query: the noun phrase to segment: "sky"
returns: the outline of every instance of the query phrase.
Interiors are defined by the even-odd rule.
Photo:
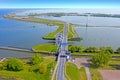
[[[0,0],[0,8],[120,8],[120,0]]]

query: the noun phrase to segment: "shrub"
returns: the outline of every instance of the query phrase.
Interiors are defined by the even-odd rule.
[[[83,52],[85,48],[82,46],[77,46],[69,45],[68,50],[72,52],[72,53],[75,52]]]
[[[85,49],[84,52],[91,53],[95,53],[99,52],[99,49],[96,47],[89,47]]]
[[[0,64],[0,70],[3,70],[4,68],[3,64]]]
[[[39,72],[42,74],[46,72],[47,71],[47,67],[46,64],[40,64]]]
[[[19,71],[23,69],[23,62],[21,60],[14,58],[9,59],[7,61],[7,65],[6,63],[7,70],[14,71]]]
[[[117,49],[117,53],[120,54],[120,47]]]
[[[104,47],[104,46],[99,49],[102,51],[107,51],[112,54],[114,53],[114,51],[112,47]]]
[[[43,60],[43,59],[40,54],[39,55],[38,53],[34,55],[31,60],[32,64],[35,64],[33,65],[41,63]]]
[[[108,64],[108,63],[111,59],[111,54],[107,51],[101,51],[101,52],[94,54],[94,56],[92,58],[92,64],[97,67],[102,67]]]

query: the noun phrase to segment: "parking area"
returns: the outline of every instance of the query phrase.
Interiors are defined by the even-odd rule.
[[[75,58],[74,62],[78,68],[85,66],[83,67],[89,67],[89,63],[90,59],[88,58]]]

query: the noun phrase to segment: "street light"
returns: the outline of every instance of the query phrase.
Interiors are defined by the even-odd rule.
[[[86,27],[88,27],[88,19],[90,15],[91,14],[87,14],[86,23]]]

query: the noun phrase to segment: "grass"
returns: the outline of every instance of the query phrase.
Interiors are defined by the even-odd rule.
[[[68,37],[68,39],[74,38],[78,37],[78,35],[74,28],[73,29],[73,25],[71,24],[69,24]]]
[[[108,68],[105,69],[107,69],[120,70],[120,59],[118,58],[114,58],[116,59],[112,59],[109,63]]]
[[[85,69],[86,68],[82,67],[79,69],[80,79],[81,80],[87,80],[86,71],[85,73]]]
[[[87,79],[84,67],[83,67],[79,69],[77,67],[75,64],[69,62],[67,63],[66,64],[66,72],[70,79],[73,80],[87,80]]]
[[[2,70],[0,70],[0,77],[3,78],[11,79],[18,80],[51,80],[51,72],[50,74],[51,70],[52,69],[53,69],[55,65],[55,62],[53,58],[45,58],[43,62],[41,64],[43,63],[46,64],[47,68],[47,71],[45,73],[41,74],[37,72],[33,71],[31,71],[31,69],[35,69],[39,66],[35,65],[25,64],[24,66],[24,70],[16,72],[12,71]]]
[[[57,50],[57,46],[54,44],[41,44],[39,45],[33,46],[32,49],[33,51],[38,52],[56,52]]]
[[[56,34],[61,33],[63,32],[64,26],[65,25],[59,25],[58,29],[55,31],[50,33],[45,36],[43,36],[43,39],[48,39],[51,40],[49,39],[54,40],[56,36]]]
[[[92,68],[103,70],[120,70],[120,59],[119,58],[115,58],[115,59],[110,60],[108,64],[101,67],[96,68],[95,66],[91,65],[91,69]]]
[[[90,67],[90,71],[92,79],[93,80],[103,80],[103,79],[100,73],[97,69],[91,68]]]

